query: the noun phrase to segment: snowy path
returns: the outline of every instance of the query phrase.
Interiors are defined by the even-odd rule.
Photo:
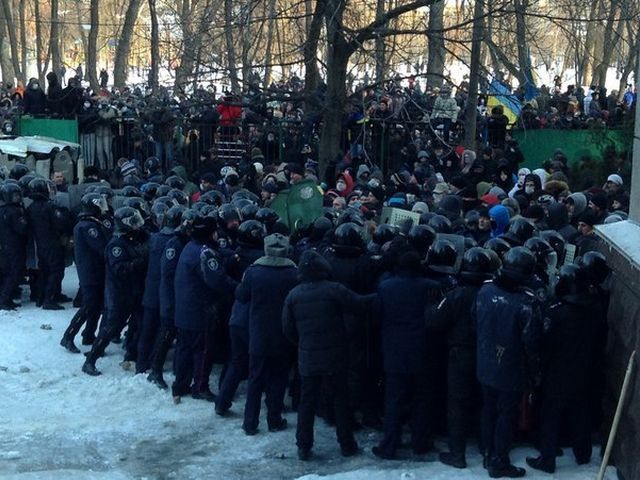
[[[254,437],[246,437],[241,429],[242,398],[234,404],[235,416],[224,420],[214,415],[212,404],[187,398],[179,405],[173,405],[169,392],[163,392],[147,382],[145,377],[122,371],[119,365],[123,355],[119,346],[111,345],[97,366],[104,374],[94,379],[80,372],[84,356],[67,353],[57,344],[74,310],[46,312],[29,305],[16,312],[0,312],[0,479],[250,479],[330,478],[335,480],[460,479],[489,478],[482,468],[480,455],[470,456],[470,468],[463,471],[448,468],[437,462],[382,462],[374,458],[369,449],[378,441],[378,433],[362,432],[357,435],[364,453],[349,460],[340,458],[333,432],[320,419],[317,423],[316,460],[305,464],[297,460],[294,436],[295,414],[286,414],[290,429],[279,433],[262,433]],[[598,468],[595,461],[590,465],[576,468],[571,453],[561,457],[556,477],[528,471],[527,479],[594,479]],[[63,292],[71,296],[76,290],[75,272],[68,269]],[[530,449],[517,449],[513,456],[518,465],[524,465],[524,457],[533,453]],[[261,432],[267,432],[263,418]],[[48,324],[52,330],[41,329]]]

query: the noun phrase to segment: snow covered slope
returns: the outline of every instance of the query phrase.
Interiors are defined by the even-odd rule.
[[[187,398],[179,405],[174,405],[168,392],[161,391],[147,382],[145,376],[136,376],[119,368],[123,353],[119,345],[109,345],[106,357],[97,362],[103,376],[92,378],[80,372],[84,356],[67,353],[58,343],[74,310],[70,308],[60,312],[45,312],[29,304],[16,312],[0,312],[0,479],[82,479],[260,479],[329,478],[333,480],[452,479],[488,478],[475,449],[470,459],[471,469],[461,471],[446,467],[437,462],[382,462],[372,456],[370,449],[379,438],[377,433],[366,431],[357,434],[364,453],[349,460],[340,457],[334,434],[320,419],[317,423],[316,453],[319,458],[307,464],[297,461],[294,435],[296,415],[287,413],[290,429],[279,433],[267,433],[263,418],[261,434],[247,438],[241,430],[242,397],[233,405],[234,416],[223,419],[215,416],[212,404]],[[597,464],[577,468],[569,451],[565,450],[555,478],[581,480],[595,477]],[[75,294],[77,282],[74,270],[68,269],[63,291],[70,296]],[[531,449],[518,449],[513,453],[517,464],[524,465],[524,457],[533,453]],[[529,471],[526,478],[547,479],[554,477]],[[173,377],[167,372],[167,382]]]

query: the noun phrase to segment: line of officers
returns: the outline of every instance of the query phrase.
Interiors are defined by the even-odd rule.
[[[81,198],[81,212],[73,229],[74,256],[78,274],[80,306],[59,343],[70,352],[81,353],[74,342],[82,327],[82,345],[91,345],[81,371],[97,377],[96,363],[111,342],[118,343],[125,328],[123,368],[146,374],[159,388],[168,388],[163,376],[167,355],[175,340],[173,398],[178,404],[185,395],[214,402],[217,415],[227,416],[240,382],[249,380],[242,427],[247,435],[257,435],[262,396],[266,396],[268,430],[275,433],[288,427],[283,414],[287,387],[298,416],[296,440],[300,460],[312,459],[314,417],[318,414],[335,427],[342,455],[351,456],[359,451],[353,431],[365,426],[385,432],[372,453],[385,460],[401,457],[403,426],[409,424],[411,453],[420,457],[433,450],[433,434],[447,431],[449,449],[439,454],[441,463],[465,469],[467,439],[479,430],[478,441],[490,478],[523,477],[526,470],[511,463],[509,455],[519,422],[534,407],[537,429],[533,437],[541,455],[526,459],[530,467],[553,473],[565,426],[578,465],[591,459],[592,411],[600,396],[592,380],[601,376],[602,339],[606,336],[607,282],[610,273],[603,255],[590,251],[573,263],[558,267],[565,250],[564,239],[554,231],[537,232],[528,220],[514,217],[506,234],[479,247],[470,238],[462,238],[463,251],[451,232],[451,220],[428,214],[428,224],[377,225],[366,243],[364,233],[365,222],[357,210],[332,211],[291,235],[272,209],[258,207],[255,196],[243,190],[226,200],[218,191],[205,192],[189,209],[187,195],[168,195],[167,189],[125,187],[119,194],[122,206],[113,211],[114,191],[98,183]],[[0,189],[0,238],[3,251],[2,304],[7,309],[24,275],[24,240],[30,227],[38,238],[38,203],[52,233],[58,213],[50,198],[46,179],[31,179],[27,189],[33,202],[25,212],[20,181],[5,181]],[[223,365],[216,396],[211,392],[210,379],[214,363]],[[46,283],[43,306],[54,300],[59,283]],[[43,249],[42,258],[60,253]]]

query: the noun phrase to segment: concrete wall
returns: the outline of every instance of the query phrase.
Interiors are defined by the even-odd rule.
[[[635,349],[640,355],[640,226],[629,222],[621,222],[614,224],[598,227],[598,233],[603,239],[601,251],[605,254],[614,273],[608,314],[609,332],[606,351],[606,390],[604,403],[605,417],[605,438],[609,431],[614,414],[630,355]],[[626,480],[640,480],[640,368],[636,356],[636,364],[620,424],[610,463],[616,465],[620,476]]]

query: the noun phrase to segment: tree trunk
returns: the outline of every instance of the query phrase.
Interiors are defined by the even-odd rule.
[[[0,71],[2,75],[3,80],[8,83],[12,83],[15,76],[11,60],[10,49],[6,35],[6,30],[4,24],[0,29]]]
[[[26,34],[27,36],[25,18],[26,0],[20,0],[19,5],[19,20],[20,36],[21,56],[21,71],[25,80],[27,75],[27,45]]]
[[[317,55],[319,40],[322,28],[326,5],[326,0],[317,0],[315,8],[308,32],[307,39],[304,45],[305,87],[304,85],[305,101],[305,106],[304,111],[310,114],[319,110],[321,106],[319,100],[316,96],[320,76],[317,64]]]
[[[36,62],[38,77],[40,85],[44,86],[45,79],[44,76],[44,70],[42,66],[44,59],[43,60],[42,35],[42,27],[40,21],[35,22],[36,38]],[[40,18],[39,5],[39,1],[35,0],[33,3],[34,7],[34,17],[38,19]]]
[[[484,35],[484,21],[483,17],[484,11],[484,0],[476,0],[474,8],[474,19],[472,33],[472,43],[468,98],[466,103],[465,122],[465,137],[464,142],[466,147],[470,149],[475,149],[476,145],[476,126],[477,116],[478,88],[480,77],[480,61],[483,37]]]
[[[240,84],[238,76],[236,54],[233,35],[233,0],[224,0],[224,12],[225,20],[224,29],[227,52],[227,58],[230,82],[231,82],[231,90],[235,93],[241,93]]]
[[[427,65],[427,84],[433,87],[442,87],[446,52],[443,29],[444,27],[444,13],[445,1],[438,1],[429,7],[429,19],[427,33],[428,40]]]
[[[24,82],[24,77],[21,71],[17,40],[15,23],[12,14],[12,10],[10,0],[2,0],[2,6],[4,18],[9,38],[10,45],[12,66],[17,80]]]
[[[591,78],[592,74],[593,62],[595,46],[596,27],[594,20],[597,14],[599,2],[598,0],[594,0],[591,6],[584,47],[576,74],[576,79],[578,84],[581,85],[589,78]]]
[[[49,42],[52,60],[51,65],[52,70],[58,77],[62,66],[60,48],[60,28],[58,10],[59,12],[59,0],[50,0],[51,14],[50,35]]]
[[[160,53],[160,44],[158,18],[156,8],[156,0],[148,0],[149,9],[151,21],[151,68],[149,74],[149,86],[154,92],[158,89],[159,83]]]
[[[379,83],[383,82],[385,78],[386,62],[386,45],[384,36],[378,35],[375,39],[375,82]],[[384,16],[386,9],[386,0],[377,0],[376,7],[376,20],[380,20]]]
[[[591,80],[591,85],[600,86],[604,86],[606,82],[606,77],[608,69],[611,63],[612,54],[614,53],[620,34],[614,27],[616,20],[619,4],[618,0],[612,0],[605,27],[604,32],[602,55],[598,64],[595,68],[593,73],[593,77]]]
[[[99,14],[100,0],[91,0],[90,7],[90,29],[88,37],[88,41],[86,69],[86,74],[92,88],[96,93],[99,89],[99,86],[97,74],[97,60],[98,50],[97,43],[99,31]]]
[[[135,26],[139,13],[142,4],[142,0],[129,0],[126,12],[125,13],[124,22],[120,36],[118,40],[114,62],[113,73],[114,87],[121,88],[125,86],[128,76],[129,57],[130,53],[133,34]]]
[[[265,71],[263,83],[263,88],[268,88],[271,83],[271,78],[273,57],[272,53],[274,33],[277,27],[276,20],[276,0],[269,0],[268,9],[268,18],[267,41],[265,52]]]
[[[322,176],[328,166],[341,152],[340,144],[342,131],[343,116],[346,100],[346,84],[348,60],[353,52],[352,47],[345,39],[342,32],[342,23],[345,4],[340,0],[328,0],[324,11],[325,13],[327,37],[326,90],[323,115],[323,124],[319,147],[319,168]]]
[[[527,37],[527,30],[526,21],[527,9],[529,4],[528,0],[516,0],[514,5],[516,20],[516,38],[518,57],[518,63],[520,74],[517,79],[522,87],[528,83],[535,86],[532,70]]]

